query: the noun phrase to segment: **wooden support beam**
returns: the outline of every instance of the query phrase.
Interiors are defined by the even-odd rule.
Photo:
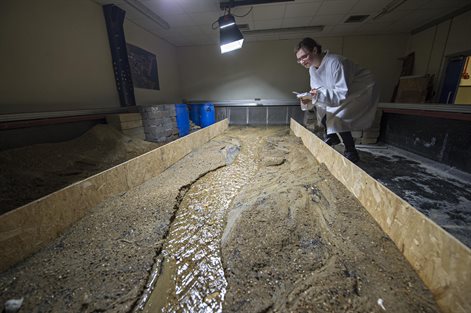
[[[229,121],[226,119],[217,123],[181,138],[114,167],[71,185],[44,197],[6,213],[0,217],[0,272],[29,256],[59,236],[69,227],[87,214],[91,208],[108,198],[127,191],[155,177],[196,148],[201,146],[227,129]]]
[[[446,313],[457,312],[471,312],[471,250],[409,204],[326,144],[315,135],[291,118],[291,128],[295,135],[301,138],[304,144],[320,163],[324,163],[331,173],[354,195],[373,217],[383,230],[393,241],[433,294],[441,310]]]

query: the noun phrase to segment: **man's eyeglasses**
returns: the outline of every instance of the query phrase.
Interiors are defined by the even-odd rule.
[[[297,58],[297,63],[300,63],[304,61],[309,58],[310,54],[311,53],[308,53],[301,56],[302,57]]]

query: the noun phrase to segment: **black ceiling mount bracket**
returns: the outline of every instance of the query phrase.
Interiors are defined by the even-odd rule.
[[[136,104],[133,85],[130,68],[123,25],[126,12],[117,6],[112,4],[102,6],[105,19],[109,42],[111,53],[116,86],[120,101],[121,106],[135,106]]]

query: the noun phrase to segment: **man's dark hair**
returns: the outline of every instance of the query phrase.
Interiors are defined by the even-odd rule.
[[[295,46],[294,52],[297,53],[301,48],[310,52],[314,52],[315,47],[317,51],[315,52],[318,54],[322,52],[322,46],[317,43],[314,39],[307,37],[303,39]]]

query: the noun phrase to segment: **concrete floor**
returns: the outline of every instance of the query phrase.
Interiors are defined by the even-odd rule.
[[[471,248],[471,174],[463,172],[445,165],[388,145],[376,144],[378,145],[357,145],[361,160],[357,165],[373,177],[416,208],[443,228],[467,246]],[[343,151],[343,147],[337,146],[337,151]]]

